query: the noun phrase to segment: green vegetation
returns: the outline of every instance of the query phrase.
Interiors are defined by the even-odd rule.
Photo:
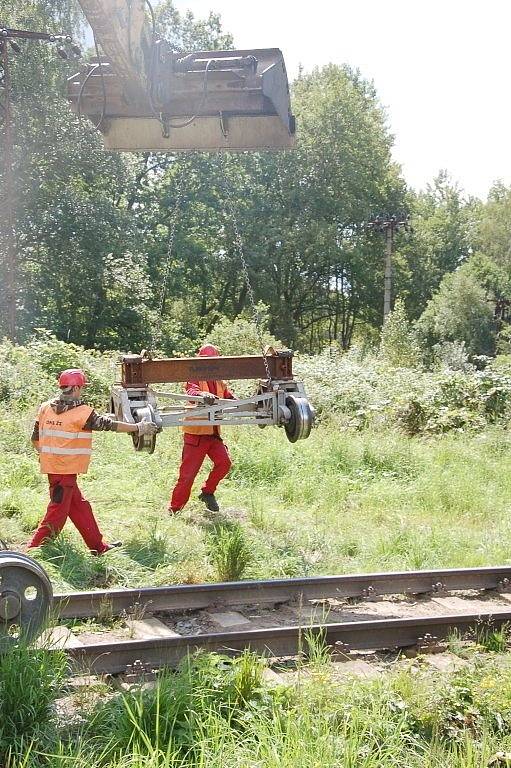
[[[203,471],[187,510],[170,517],[166,509],[182,447],[178,430],[160,435],[155,455],[134,454],[129,437],[96,434],[94,462],[82,484],[108,537],[122,538],[125,546],[103,558],[90,557],[72,527],[36,553],[59,590],[396,569],[502,564],[511,561],[511,438],[511,327],[507,309],[510,299],[511,189],[496,183],[485,203],[470,199],[442,172],[424,192],[409,190],[391,158],[392,138],[374,86],[348,66],[330,66],[300,75],[292,85],[293,108],[300,128],[295,152],[232,155],[224,159],[266,343],[298,349],[295,366],[318,412],[318,425],[308,442],[291,446],[281,430],[225,430],[235,466],[218,493],[223,512],[211,516],[196,499]],[[91,382],[87,397],[93,406],[106,410],[117,350],[147,348],[156,324],[177,180],[184,168],[183,212],[176,234],[161,326],[163,352],[188,355],[208,336],[226,355],[260,351],[225,201],[218,159],[213,155],[116,154],[103,152],[100,135],[68,110],[63,84],[77,64],[60,62],[47,46],[28,46],[24,56],[12,56],[16,257],[19,271],[18,330],[22,345],[0,341],[0,538],[21,549],[47,506],[47,491],[29,441],[36,406],[54,391],[56,373],[67,367],[84,367]],[[510,628],[477,635],[481,655],[452,676],[433,674],[419,664],[372,682],[331,680],[330,648],[305,631],[297,685],[266,686],[262,661],[248,653],[235,661],[202,655],[161,676],[156,686],[119,693],[102,684],[75,692],[65,688],[63,655],[19,649],[0,657],[0,764],[8,768],[261,768],[473,768],[511,764],[511,678],[506,651]],[[204,23],[176,11],[171,0],[156,4],[157,30],[179,50],[231,47],[234,42],[213,13]],[[80,33],[83,23],[74,0],[4,0],[2,25]],[[395,306],[381,333],[384,240],[364,225],[381,211],[411,214],[413,230],[396,234],[393,263]],[[0,284],[0,336],[8,328],[6,283]]]
[[[53,720],[53,702],[61,694],[66,667],[66,658],[63,652],[56,651],[51,654],[44,650],[31,650],[22,646],[11,649],[8,653],[0,653],[0,758],[18,745],[28,746],[35,740],[41,748],[55,736],[55,724]]]
[[[498,358],[480,372],[468,364],[465,369],[395,367],[397,353],[403,355],[404,345],[393,346],[390,333],[380,354],[362,356],[355,350],[343,355],[334,352],[297,360],[297,368],[319,413],[319,424],[308,440],[292,446],[281,429],[224,429],[234,461],[233,471],[218,491],[223,513],[212,516],[196,498],[208,464],[201,472],[189,506],[179,515],[170,516],[166,508],[179,463],[181,440],[178,430],[168,430],[158,437],[155,455],[135,454],[128,436],[99,433],[94,436],[95,453],[90,472],[80,481],[108,537],[123,538],[124,548],[102,559],[91,558],[70,524],[60,538],[37,553],[59,587],[96,588],[117,584],[129,586],[239,578],[501,563],[509,560],[511,477],[510,438],[506,428],[511,412],[511,380],[508,357]],[[107,355],[93,355],[45,336],[31,341],[27,347],[0,344],[0,370],[7,370],[0,412],[0,537],[16,548],[24,545],[47,505],[47,488],[28,440],[37,402],[53,392],[52,377],[61,367],[83,360],[92,379],[92,402],[107,402],[107,385],[113,362]]]
[[[216,567],[218,579],[222,581],[235,581],[243,578],[252,560],[252,551],[250,546],[246,541],[243,529],[238,522],[227,524],[223,523],[214,525],[210,535],[210,558]]]
[[[318,651],[307,666],[299,665],[295,675],[270,686],[264,681],[264,662],[248,652],[234,660],[212,654],[200,654],[185,660],[177,672],[163,672],[155,684],[135,685],[128,691],[116,692],[100,683],[78,689],[52,685],[52,698],[46,700],[44,709],[34,708],[32,719],[21,730],[11,729],[9,741],[0,742],[0,756],[7,768],[61,768],[71,763],[82,768],[201,768],[207,766],[230,768],[293,768],[398,768],[482,768],[491,764],[506,766],[505,753],[511,749],[511,695],[509,658],[499,653],[479,653],[460,669],[443,675],[420,660],[401,664],[369,682],[343,675],[341,663],[336,671]],[[11,688],[20,678],[19,658],[2,660],[0,683]],[[25,688],[17,695],[22,707],[29,694]],[[12,725],[2,722],[1,734]]]

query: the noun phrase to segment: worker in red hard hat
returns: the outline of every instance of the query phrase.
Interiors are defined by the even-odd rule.
[[[193,483],[207,455],[213,462],[213,467],[201,490],[199,498],[210,511],[219,511],[219,506],[214,494],[219,483],[227,474],[232,466],[228,450],[221,437],[219,426],[193,426],[193,416],[184,427],[182,458],[178,479],[173,491],[168,510],[173,513],[182,509],[189,499]],[[206,405],[213,405],[218,398],[236,399],[225,382],[220,380],[211,380],[205,381],[193,380],[186,383],[185,392],[192,396],[202,396]],[[202,357],[218,357],[220,353],[216,346],[207,343],[200,348],[198,355]]]
[[[120,546],[121,542],[105,543],[96,521],[90,504],[83,496],[77,484],[77,475],[87,473],[92,453],[92,431],[136,432],[140,435],[153,434],[158,430],[152,422],[127,423],[119,422],[106,415],[99,415],[81,399],[83,389],[87,384],[86,376],[81,369],[68,369],[61,373],[58,380],[60,391],[59,395],[40,406],[32,435],[32,442],[39,455],[41,472],[48,475],[50,498],[46,514],[28,544],[29,548],[38,547],[60,532],[69,517],[93,554],[101,555],[115,547]]]

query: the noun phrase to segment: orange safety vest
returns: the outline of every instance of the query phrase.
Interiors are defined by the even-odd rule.
[[[85,424],[93,410],[90,406],[81,405],[59,414],[55,413],[48,401],[40,406],[38,417],[39,427],[39,449],[40,469],[43,474],[83,474],[87,472],[90,463],[92,451],[92,431],[82,431]]]
[[[208,426],[194,426],[186,424],[182,428],[183,431],[188,434],[205,435],[210,435],[215,434],[215,428],[220,435],[220,427]],[[223,381],[215,381],[216,392],[216,396],[220,398],[224,397],[226,387],[226,383]],[[199,381],[199,387],[200,391],[208,393],[209,391],[207,381]],[[191,416],[186,419],[187,422],[201,417],[195,417]],[[196,407],[194,403],[190,403],[187,407],[191,408]]]

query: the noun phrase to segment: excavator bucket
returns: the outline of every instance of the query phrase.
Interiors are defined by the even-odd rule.
[[[114,61],[101,57],[68,80],[68,98],[75,112],[87,116],[101,132],[106,149],[123,151],[250,150],[283,149],[294,145],[295,121],[291,112],[288,82],[283,56],[279,49],[212,51],[177,54],[163,41],[151,46],[145,78],[131,78],[129,68],[121,69]]]

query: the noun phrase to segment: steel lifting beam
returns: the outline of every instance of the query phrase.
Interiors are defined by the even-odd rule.
[[[121,381],[123,388],[142,387],[157,383],[174,383],[192,380],[222,380],[267,379],[263,356],[242,356],[175,358],[150,360],[137,355],[126,355],[121,360]],[[267,357],[271,378],[278,381],[289,381],[293,379],[292,364],[292,352],[286,350]]]

